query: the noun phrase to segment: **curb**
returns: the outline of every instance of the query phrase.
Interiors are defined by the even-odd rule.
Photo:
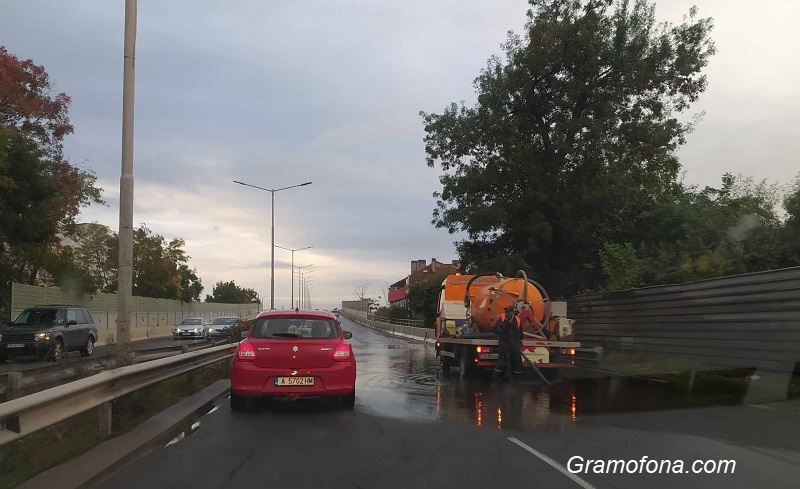
[[[230,388],[230,380],[220,380],[148,419],[128,432],[118,437],[105,441],[82,455],[37,475],[20,485],[18,489],[35,489],[45,487],[53,489],[71,489],[92,487],[123,466],[156,447],[164,444],[174,437],[176,429],[199,415],[203,414],[229,394]]]

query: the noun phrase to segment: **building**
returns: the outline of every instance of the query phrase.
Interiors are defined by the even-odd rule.
[[[439,274],[454,274],[458,271],[460,264],[459,260],[455,260],[450,264],[440,262],[432,257],[431,263],[427,264],[426,260],[415,260],[411,261],[410,274],[404,278],[390,285],[387,300],[390,305],[405,306],[409,286],[415,283],[420,282]]]

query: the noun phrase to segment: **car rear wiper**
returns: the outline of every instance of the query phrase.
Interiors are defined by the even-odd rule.
[[[278,337],[297,338],[301,336],[299,335],[294,333],[290,333],[286,332],[287,333],[273,333],[272,336],[274,337]]]

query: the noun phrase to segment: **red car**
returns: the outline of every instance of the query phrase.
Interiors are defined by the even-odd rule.
[[[351,346],[346,340],[352,338],[352,333],[343,331],[335,316],[326,311],[296,310],[269,310],[259,314],[249,332],[241,333],[244,338],[236,349],[230,371],[231,389],[230,404],[233,411],[246,410],[249,399],[262,397],[305,398],[339,398],[344,408],[353,409],[355,402],[356,362]]]

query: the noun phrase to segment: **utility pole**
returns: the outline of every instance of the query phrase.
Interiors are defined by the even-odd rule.
[[[274,246],[291,252],[291,266],[292,270],[291,279],[291,296],[290,309],[294,304],[294,263],[293,256],[295,251],[299,251],[311,249],[314,247],[312,246],[295,249],[286,248],[278,245]]]
[[[134,186],[133,163],[134,122],[135,55],[137,12],[137,0],[125,0],[124,57],[122,144],[122,153],[120,187],[118,278],[117,303],[117,352],[124,363],[132,363],[131,336],[131,320],[133,276],[133,208]]]

